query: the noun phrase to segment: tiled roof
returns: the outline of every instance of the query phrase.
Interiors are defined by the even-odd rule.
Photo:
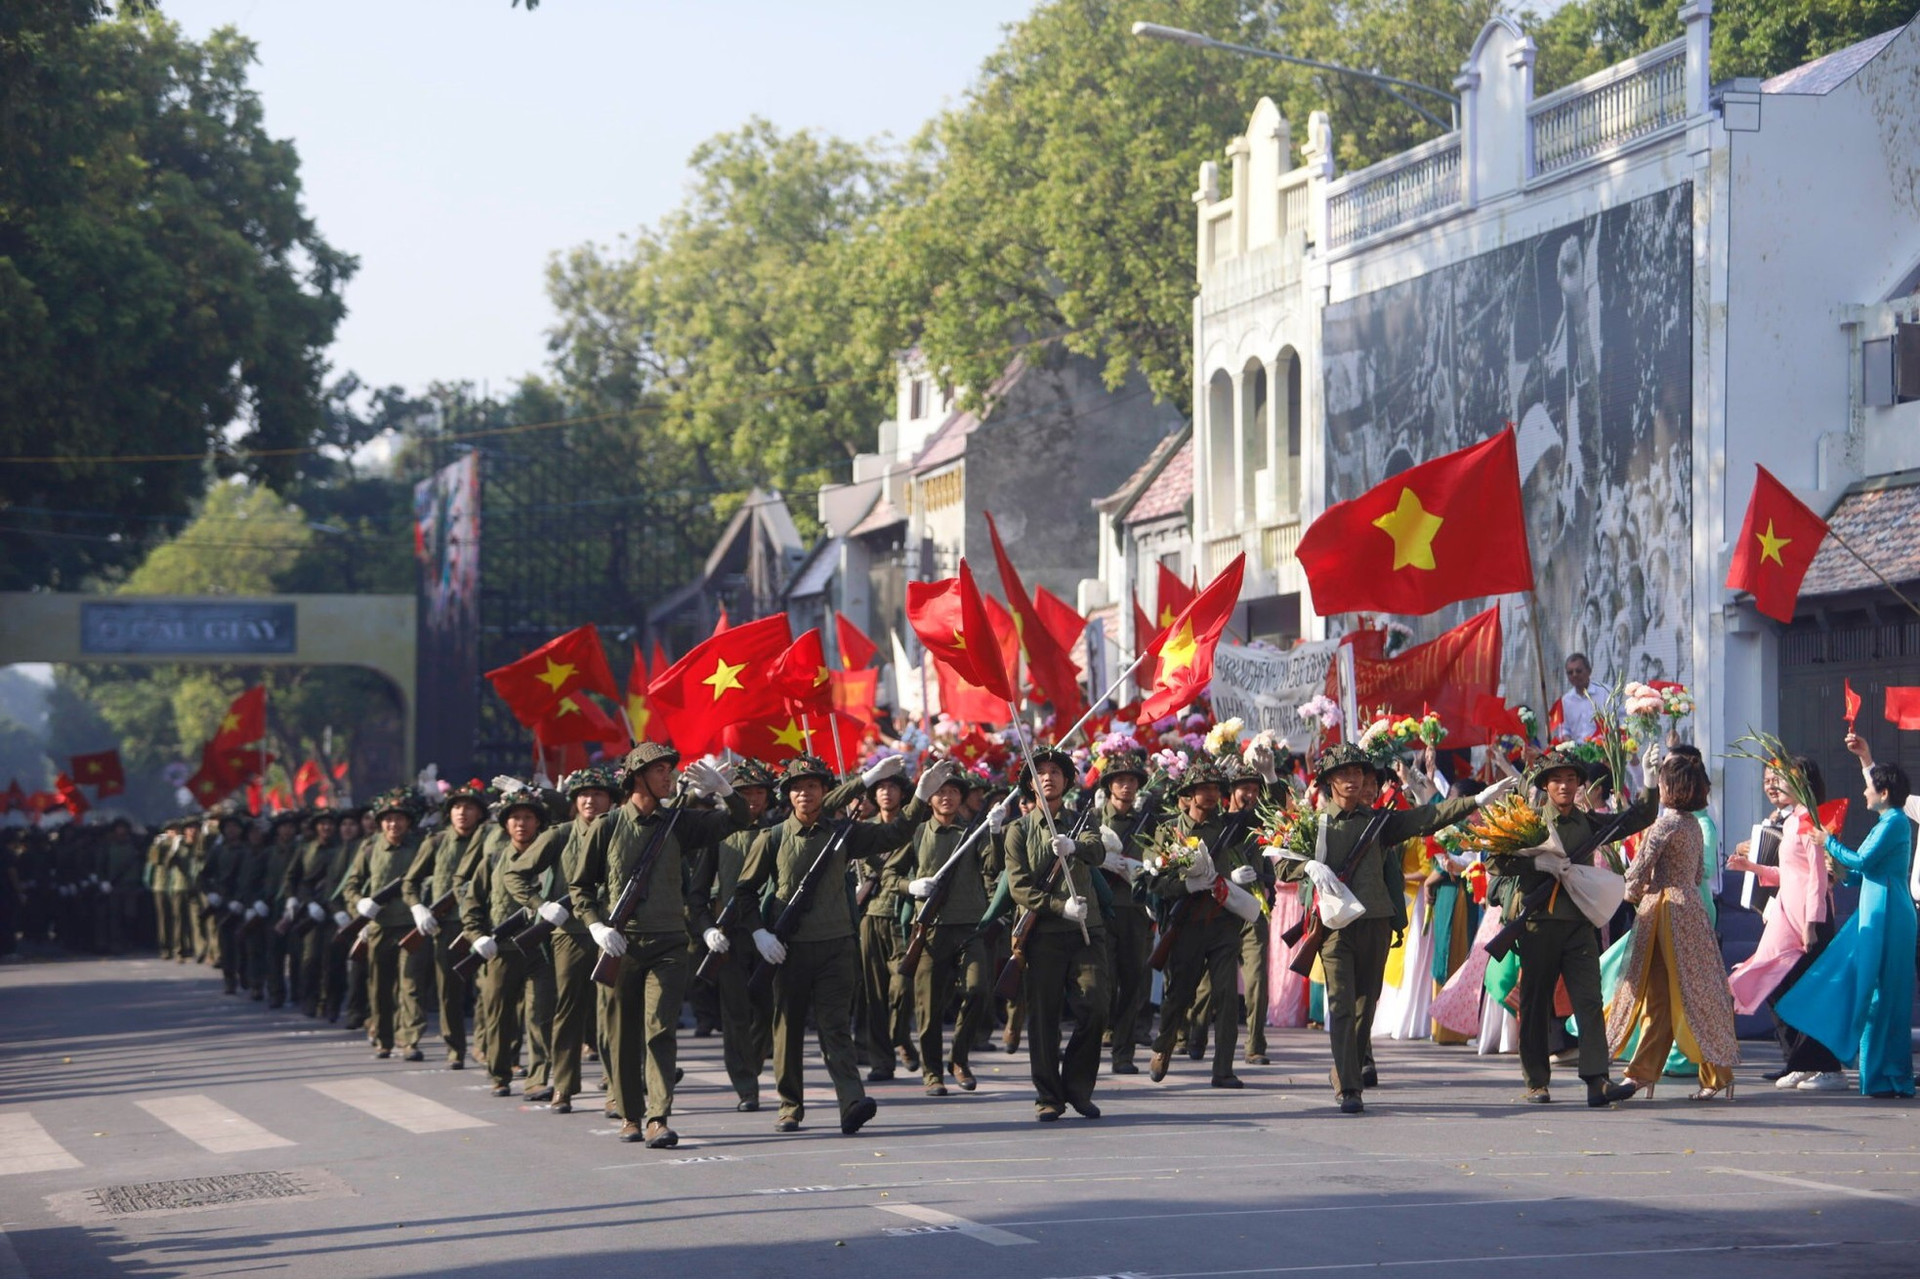
[[[1193,494],[1193,450],[1190,434],[1180,445],[1125,516],[1125,524],[1132,525],[1183,513]]]
[[[859,537],[889,529],[905,521],[905,516],[897,510],[888,498],[882,495],[863,519],[847,533],[847,537]]]
[[[1112,493],[1094,500],[1093,505],[1096,510],[1109,514],[1125,511],[1129,505],[1157,475],[1172,453],[1189,438],[1189,433],[1183,428],[1163,438],[1129,477]]]
[[[1807,573],[1801,592],[1802,596],[1821,596],[1861,590],[1885,589],[1883,582],[1840,543],[1841,538],[1893,583],[1920,580],[1920,471],[1910,471],[1869,481],[1842,497],[1827,521],[1834,535],[1825,539]]]
[[[1906,28],[1896,28],[1834,52],[1763,81],[1761,87],[1762,93],[1821,96],[1841,86],[1869,62]]]
[[[951,462],[965,454],[968,436],[983,423],[982,415],[972,411],[955,411],[935,430],[912,461],[913,472],[920,474]],[[985,398],[990,413],[994,404],[1018,381],[1028,368],[1025,355],[1017,355],[1001,375],[989,386]]]

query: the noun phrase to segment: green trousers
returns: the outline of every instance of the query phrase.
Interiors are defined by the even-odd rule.
[[[376,1047],[388,1051],[397,1046],[405,1051],[416,1046],[425,1027],[421,998],[428,976],[427,964],[431,962],[424,949],[411,955],[398,945],[403,930],[372,924],[365,930],[369,940],[368,985],[370,1036]]]
[[[1077,930],[1036,931],[1028,938],[1023,986],[1031,1075],[1036,1091],[1036,1109],[1063,1108],[1074,1101],[1090,1101],[1100,1065],[1101,1044],[1111,1000],[1105,931],[1094,931],[1090,941],[1083,942]],[[1070,1007],[1076,1025],[1063,1053],[1060,1042],[1062,1026]]]
[[[1244,1000],[1247,1029],[1246,1053],[1249,1057],[1267,1054],[1266,1021],[1268,1013],[1268,965],[1270,941],[1269,918],[1263,915],[1252,921],[1243,921],[1241,927],[1239,973],[1245,993]]]
[[[923,1078],[928,1084],[942,1082],[948,1060],[966,1065],[974,1039],[988,1014],[989,983],[987,950],[983,942],[973,936],[977,930],[973,923],[935,924],[912,980],[915,1012],[919,1023],[919,1050]],[[943,1052],[944,1019],[957,981],[961,999],[950,1057]]]
[[[432,971],[437,991],[441,1036],[451,1056],[461,1058],[465,1056],[467,1043],[466,1024],[467,983],[452,970],[457,958],[451,954],[451,943],[460,935],[458,930],[443,923],[439,931],[430,941]]]
[[[1206,1030],[1188,1024],[1200,1008],[1207,1008],[1213,1034],[1212,1078],[1219,1079],[1232,1075],[1239,1023],[1236,975],[1240,949],[1240,920],[1222,911],[1210,919],[1185,923],[1175,937],[1165,971],[1166,979],[1161,1008],[1161,1029],[1153,1044],[1155,1054],[1171,1053],[1182,1028],[1187,1026],[1189,1034],[1205,1035]],[[1209,983],[1210,996],[1203,1006],[1197,999],[1203,977]]]
[[[906,981],[899,975],[897,962],[904,949],[897,923],[891,918],[863,914],[859,921],[859,950],[865,1009],[864,1030],[871,1065],[884,1071],[893,1069],[896,1048],[912,1044],[911,1003]]]
[[[555,988],[550,1028],[551,1081],[556,1101],[568,1101],[581,1091],[582,1046],[596,1017],[598,987],[591,982],[591,972],[601,952],[586,937],[558,929],[550,937]]]
[[[1325,979],[1326,1021],[1333,1058],[1336,1089],[1340,1094],[1363,1092],[1363,1072],[1373,1065],[1371,1031],[1383,987],[1384,973],[1394,930],[1392,918],[1362,918],[1331,934],[1320,952]]]
[[[815,1019],[819,1047],[834,1088],[841,1116],[866,1095],[859,1075],[851,1030],[853,996],[859,978],[856,939],[848,938],[791,943],[774,979],[772,1048],[781,1119],[804,1119],[804,1039],[809,1010]]]
[[[711,973],[717,1001],[725,1070],[741,1102],[759,1102],[759,1081],[771,1053],[773,1009],[773,995],[771,989],[760,995],[753,994],[749,978],[755,961],[755,950],[749,930],[736,930],[729,933],[730,951]]]
[[[551,1076],[551,1031],[555,993],[554,968],[542,949],[532,956],[508,947],[485,964],[479,976],[476,1022],[488,1025],[486,1065],[494,1084],[510,1086],[523,1035],[529,1050],[529,1063],[524,1089],[531,1092],[548,1086]]]
[[[686,937],[683,932],[628,934],[626,953],[622,956],[602,1041],[603,1059],[612,1048],[609,1072],[611,1101],[620,1117],[633,1122],[665,1122],[672,1112],[677,1056],[677,1029],[689,974]]]
[[[1609,1055],[1601,997],[1600,959],[1597,932],[1587,920],[1536,919],[1527,924],[1516,946],[1521,968],[1518,992],[1519,1050],[1524,1080],[1529,1089],[1548,1088],[1551,1074],[1550,1031],[1556,1022],[1555,997],[1557,983],[1564,981],[1579,1028],[1579,1074],[1582,1079],[1605,1079],[1609,1071]]]
[[[1106,929],[1112,985],[1112,999],[1109,1022],[1112,1034],[1111,1060],[1116,1066],[1131,1063],[1134,1059],[1140,1018],[1151,992],[1152,974],[1150,959],[1154,942],[1151,915],[1137,906],[1121,904]]]

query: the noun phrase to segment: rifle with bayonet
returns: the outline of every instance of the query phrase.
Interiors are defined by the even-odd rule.
[[[673,807],[666,821],[656,827],[608,916],[607,924],[617,932],[623,932],[647,899],[654,869],[665,844],[685,806],[683,797]],[[593,981],[610,990],[617,985],[620,959],[603,951],[596,962],[591,975]]]
[[[970,824],[955,851],[935,876],[932,890],[921,903],[915,917],[906,949],[899,962],[899,971],[902,977],[912,979],[930,938],[932,927],[938,923],[950,897],[960,863],[965,852],[981,839],[987,828],[991,806],[983,808]]]
[[[1482,948],[1494,960],[1504,960],[1516,947],[1528,921],[1539,911],[1546,908],[1559,884],[1557,880],[1537,886],[1522,899],[1513,919],[1509,920]],[[1630,808],[1616,814],[1567,855],[1570,861],[1580,862],[1596,850],[1623,837],[1627,826],[1640,816]],[[1553,819],[1550,812],[1546,819],[1550,823]]]
[[[1192,911],[1196,908],[1193,904],[1200,895],[1190,893],[1180,898],[1170,909],[1149,958],[1150,969],[1162,971],[1170,959],[1173,948]],[[1222,831],[1216,842],[1223,852],[1232,842],[1252,826],[1256,818],[1256,809],[1248,808],[1228,815],[1222,819]]]
[[[837,823],[834,831],[796,887],[791,899],[785,903],[770,931],[783,947],[789,944],[812,906],[836,851],[843,847],[856,822],[855,818],[842,818]],[[762,961],[748,981],[751,994],[762,996],[770,990],[778,965]]]
[[[524,907],[520,907],[487,932],[496,945],[496,954],[503,953],[506,948],[515,944],[511,939],[524,928],[531,913]],[[452,943],[454,948],[463,951],[451,966],[451,972],[464,981],[469,981],[484,961],[478,952],[473,949],[471,941],[463,934]]]
[[[1011,1001],[1020,999],[1026,962],[1025,947],[1039,919],[1038,912],[1030,910],[1020,916],[1012,927],[1010,941],[1011,953],[996,979],[995,992],[1001,998]],[[1082,836],[1097,807],[1098,788],[1089,786],[1084,793],[1068,836],[1076,841]],[[1067,872],[1066,859],[1055,856],[1041,880],[1038,893],[1042,899],[1050,896]]]

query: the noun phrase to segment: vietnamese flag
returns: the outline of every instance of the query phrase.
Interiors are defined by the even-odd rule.
[[[55,792],[58,797],[59,806],[64,807],[75,818],[81,817],[90,809],[91,805],[77,784],[68,774],[62,772],[57,774],[55,782]]]
[[[1156,631],[1165,630],[1192,602],[1196,594],[1195,589],[1180,579],[1163,561],[1157,565],[1157,596]]]
[[[1920,687],[1889,686],[1885,691],[1885,718],[1899,729],[1908,730],[1920,730]]]
[[[796,639],[774,662],[770,675],[787,702],[787,709],[796,712],[830,712],[833,708],[832,674],[826,662],[821,634],[818,628],[811,628]]]
[[[793,640],[786,614],[778,613],[716,633],[652,680],[648,692],[657,712],[664,714],[674,746],[685,756],[703,754],[720,740],[721,730],[733,723],[767,717],[784,708],[782,690],[773,677],[773,665]]]
[[[766,717],[739,722],[728,726],[722,732],[722,743],[735,753],[775,766],[808,752],[808,726],[799,714],[782,711]],[[812,735],[817,742],[823,737],[819,724],[814,724]]]
[[[877,723],[877,670],[833,671],[830,677],[831,713],[854,719],[862,724]]]
[[[117,749],[70,757],[71,774],[80,784],[96,786],[96,795],[101,798],[122,794],[125,789],[125,775]]]
[[[868,667],[877,653],[877,645],[862,631],[837,610],[834,614],[837,647],[840,656],[841,668],[845,670],[858,670]]]
[[[1486,730],[1491,737],[1513,737],[1525,740],[1530,736],[1523,721],[1516,710],[1508,706],[1504,699],[1493,693],[1479,693],[1473,699],[1469,722],[1472,726]]]
[[[969,566],[962,560],[959,577],[934,583],[910,582],[907,586],[906,614],[918,638],[944,669],[1003,702],[1012,702],[1013,694],[1000,644],[1002,637],[978,591]]]
[[[1756,466],[1757,477],[1725,582],[1726,588],[1750,592],[1758,611],[1785,624],[1793,620],[1799,587],[1829,527],[1763,467]]]
[[[1509,429],[1479,444],[1411,467],[1355,498],[1330,507],[1305,531],[1296,554],[1310,584],[1314,610],[1322,616],[1359,611],[1420,615],[1466,598],[1532,590],[1534,579],[1523,514],[1514,433]]]
[[[1030,676],[1053,708],[1056,716],[1062,723],[1077,720],[1086,705],[1079,684],[1080,672],[1031,599],[1000,538],[992,514],[987,512],[985,517],[1002,586],[1015,619],[1017,636],[1027,656]]]
[[[723,601],[719,607],[715,628],[714,635],[718,635],[732,629],[727,609]]]
[[[563,697],[578,692],[594,692],[618,703],[620,695],[595,626],[587,625],[565,632],[513,662],[486,672],[486,677],[523,727],[534,728]]]
[[[1070,654],[1083,635],[1087,620],[1074,608],[1042,586],[1035,588],[1033,602],[1043,624],[1062,651]]]
[[[1153,662],[1154,673],[1149,693],[1141,704],[1138,723],[1150,723],[1177,711],[1199,696],[1210,682],[1214,652],[1239,599],[1245,564],[1245,553],[1240,554],[1175,618],[1173,623],[1155,639],[1147,651]]]
[[[1850,679],[1843,678],[1844,704],[1844,716],[1849,732],[1853,731],[1861,706],[1861,697],[1851,688]]]
[[[203,751],[203,768],[211,766],[217,776],[232,782],[234,786],[255,776],[262,776],[276,757],[253,747],[214,750],[210,746],[208,751]]]
[[[547,746],[591,742],[607,744],[609,751],[625,749],[627,733],[611,716],[585,694],[575,693],[561,698],[546,714],[533,730],[540,741]]]
[[[1158,633],[1160,628],[1156,627],[1139,604],[1136,592],[1132,601],[1135,635],[1135,644],[1137,649],[1144,649]]]
[[[943,662],[934,662],[934,670],[942,709],[958,721],[999,725],[1008,722],[1009,713],[1006,699],[998,697],[955,672]],[[982,600],[993,632],[1003,668],[1010,671],[1018,667],[1019,645],[1016,627],[1006,608],[993,596],[983,596]]]
[[[304,798],[307,792],[321,788],[325,784],[326,776],[324,771],[317,761],[310,759],[301,764],[295,773],[292,782],[292,788],[295,795]]]
[[[221,720],[212,742],[217,750],[254,743],[266,735],[266,690],[262,684],[247,689],[237,696]]]
[[[668,667],[657,641],[654,662],[651,667],[643,658],[638,645],[633,646],[633,658],[628,680],[625,707],[630,732],[634,742],[651,741],[665,744],[668,740],[664,715],[659,713],[647,691],[653,677]]]

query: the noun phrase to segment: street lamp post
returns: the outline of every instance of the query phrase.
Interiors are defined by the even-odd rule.
[[[1149,22],[1135,22],[1131,32],[1138,37],[1274,60],[1363,79],[1377,84],[1389,95],[1437,127],[1448,130],[1456,124],[1440,118],[1398,91],[1404,89],[1431,95],[1447,102],[1457,116],[1459,98],[1434,87],[1386,75],[1299,57],[1261,48],[1225,42],[1203,34]]]

